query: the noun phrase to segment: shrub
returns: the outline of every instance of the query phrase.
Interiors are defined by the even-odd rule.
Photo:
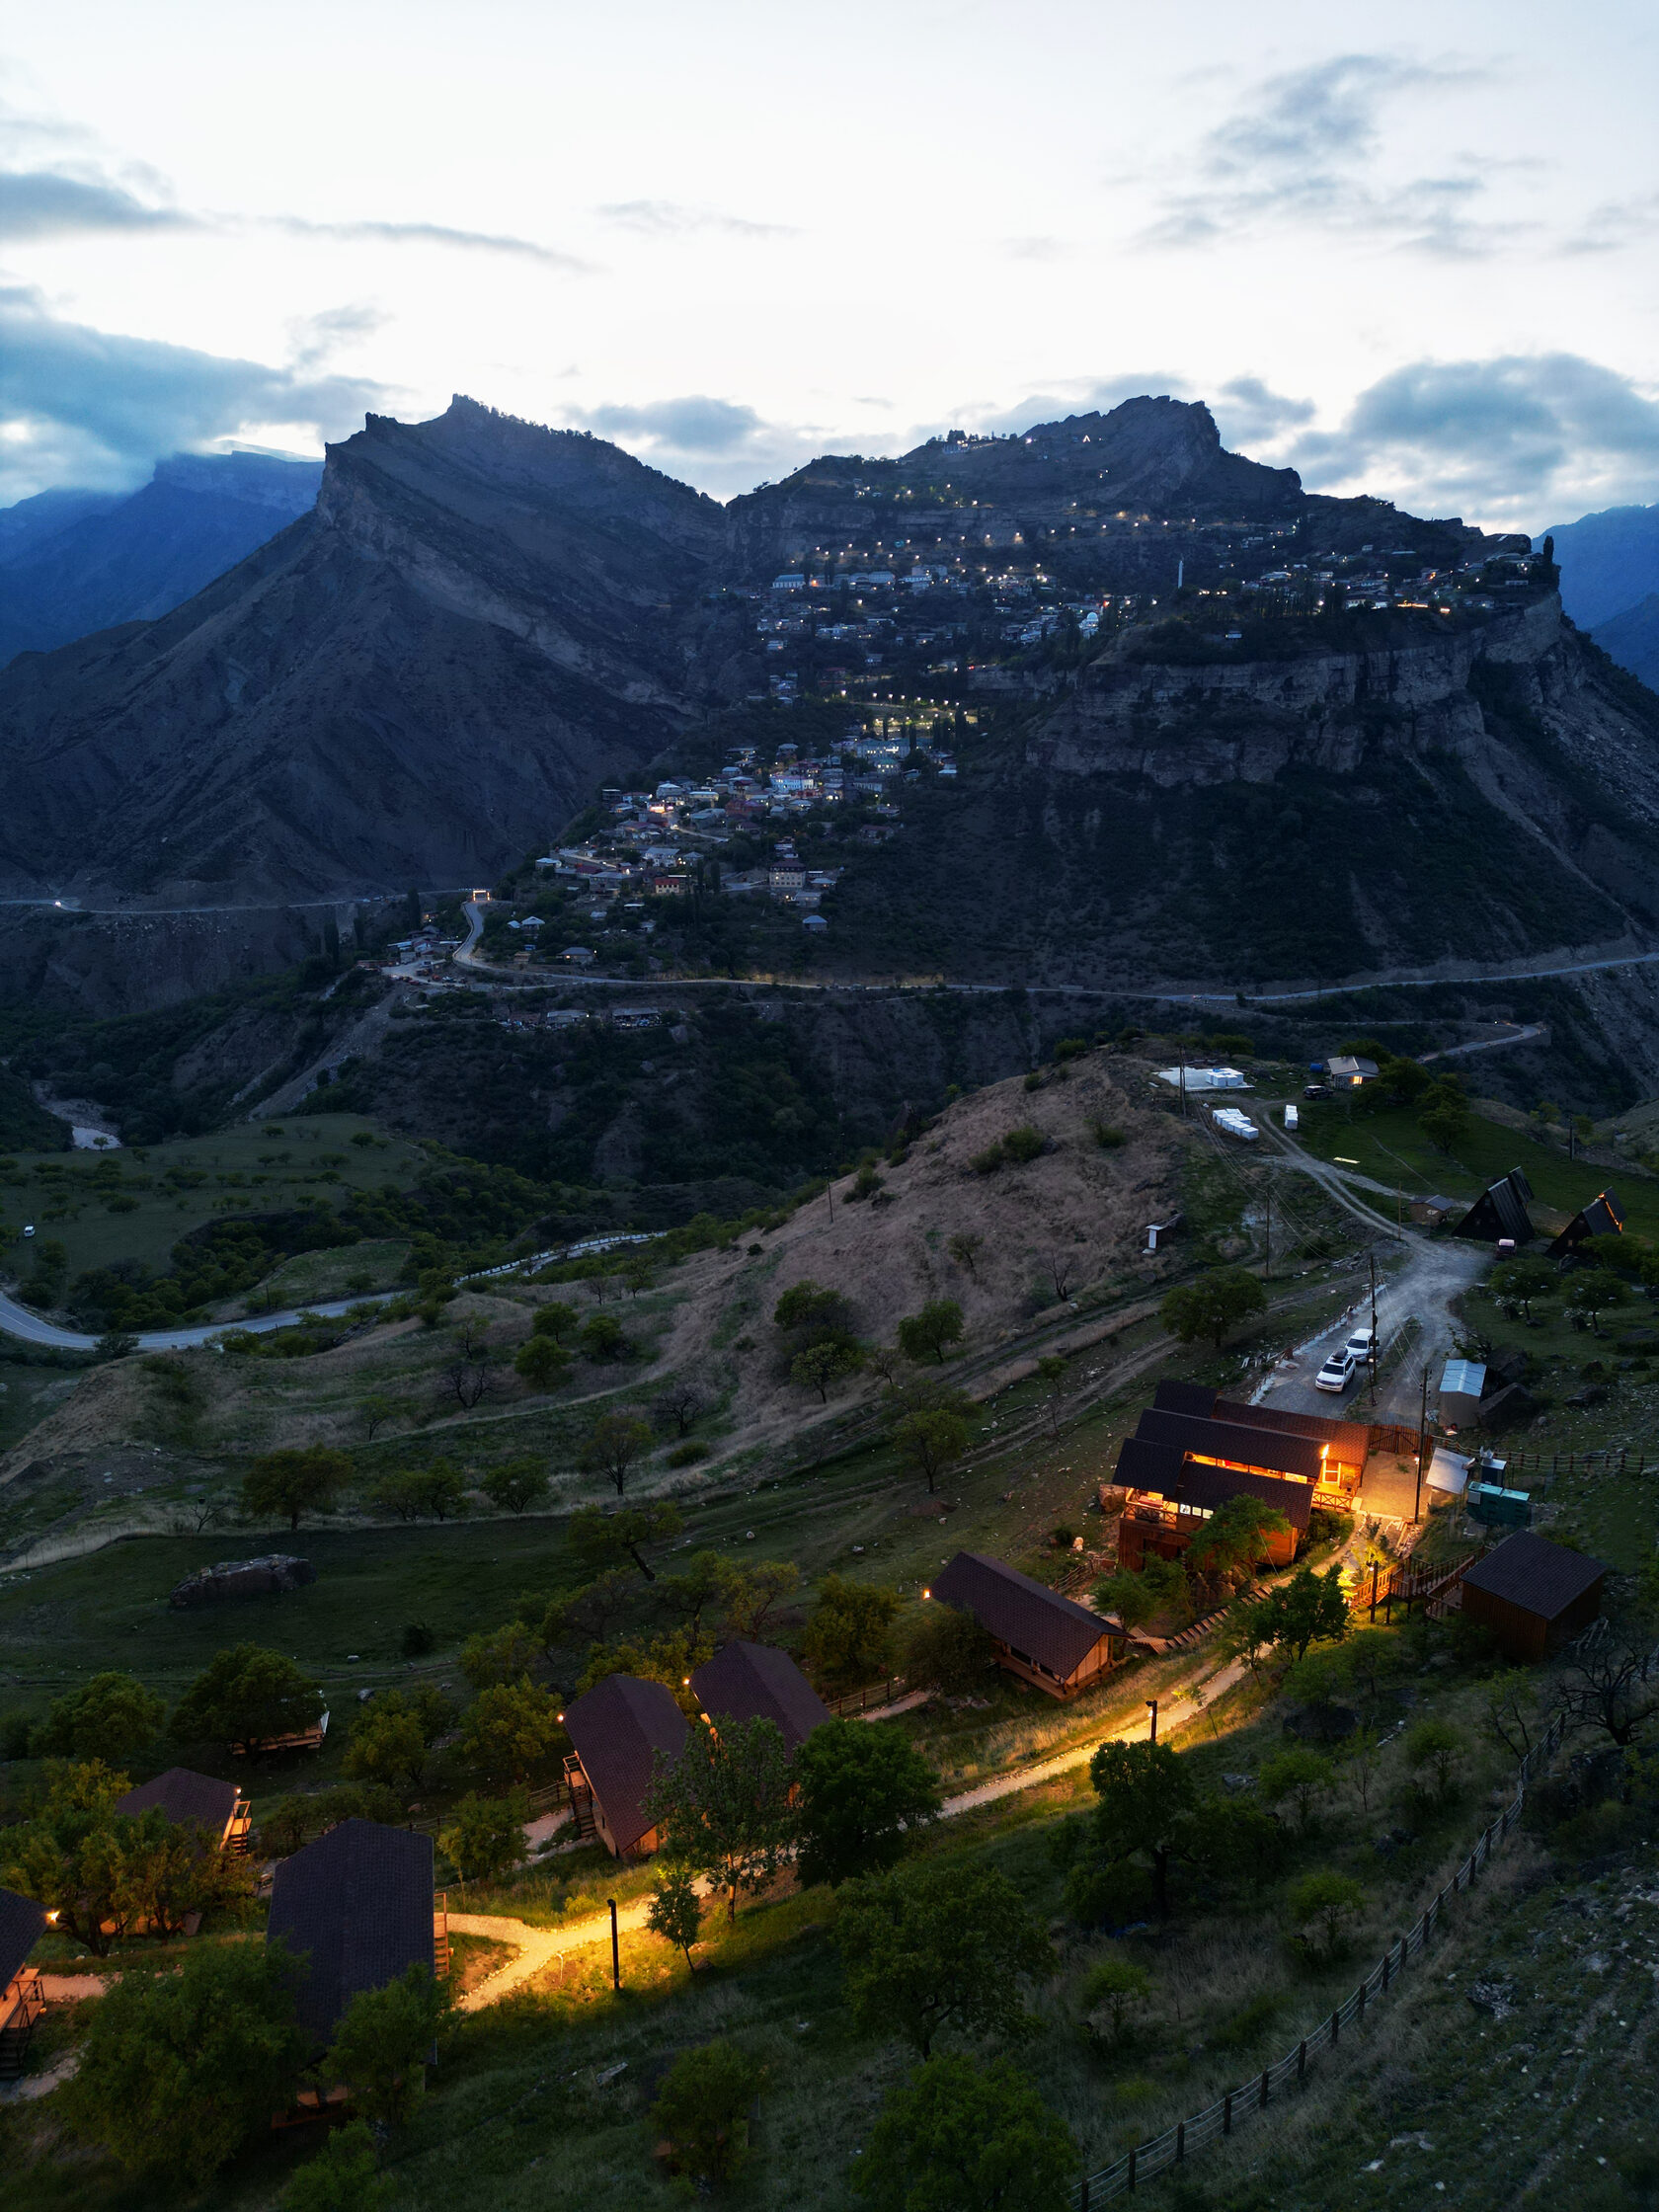
[[[1124,2040],[1131,2016],[1146,2006],[1152,1992],[1151,1976],[1145,1969],[1123,1959],[1104,1959],[1091,1968],[1085,1979],[1081,1994],[1081,2009],[1090,2035],[1116,2045]],[[1107,2026],[1103,2036],[1095,2024],[1096,2015],[1106,2016]]]
[[[1298,1881],[1291,1894],[1291,1914],[1304,1947],[1311,1958],[1322,1961],[1337,1957],[1346,1946],[1348,1936],[1362,1915],[1366,1894],[1358,1881],[1329,1869],[1310,1872]]]
[[[1002,1149],[1005,1157],[1014,1163],[1025,1164],[1034,1160],[1044,1151],[1047,1141],[1040,1131],[1028,1126],[1021,1126],[1009,1131],[1002,1140]]]
[[[939,1600],[926,1604],[910,1623],[905,1640],[904,1669],[908,1688],[932,1687],[947,1695],[967,1695],[981,1688],[994,1657],[994,1645],[973,1615]]]
[[[765,2080],[764,2068],[729,2040],[722,2039],[679,2055],[668,2072],[652,2114],[653,2125],[671,2142],[675,2169],[697,2181],[718,2182],[732,2179],[747,2163],[750,2146],[748,2111]]]
[[[684,1467],[695,1463],[709,1457],[709,1447],[703,1442],[692,1440],[677,1445],[667,1455],[666,1463],[671,1468]]]
[[[1466,1742],[1462,1731],[1447,1721],[1427,1717],[1410,1728],[1404,1740],[1405,1755],[1418,1794],[1439,1804],[1451,1794]]]

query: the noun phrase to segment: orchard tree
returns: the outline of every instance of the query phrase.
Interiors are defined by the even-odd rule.
[[[599,1415],[584,1445],[580,1461],[584,1472],[602,1473],[612,1482],[618,1496],[624,1495],[627,1475],[642,1454],[650,1450],[655,1440],[649,1423],[630,1413],[616,1412]]]
[[[803,1655],[812,1671],[830,1686],[857,1687],[890,1672],[892,1627],[902,1602],[898,1593],[886,1587],[863,1584],[830,1573],[823,1578],[803,1638]]]
[[[545,1500],[549,1487],[549,1475],[533,1459],[519,1458],[490,1470],[481,1480],[480,1487],[493,1504],[516,1517]]]
[[[822,1403],[827,1403],[830,1390],[832,1385],[856,1373],[863,1364],[862,1349],[848,1338],[825,1338],[809,1346],[795,1357],[790,1368],[791,1380],[800,1387],[818,1390]]]
[[[865,2032],[886,2038],[896,2031],[910,2039],[925,2060],[937,2035],[948,2027],[973,2036],[1009,2036],[1023,2031],[1027,2018],[1022,2000],[1024,1987],[1050,1977],[1056,1964],[1051,1944],[1008,1876],[987,1865],[923,1860],[845,1885],[838,1902],[834,1935],[843,1959],[845,1992],[855,2022]]]
[[[1494,1301],[1506,1311],[1518,1311],[1523,1319],[1530,1321],[1532,1304],[1550,1296],[1556,1287],[1556,1272],[1540,1259],[1523,1254],[1497,1264],[1488,1279],[1487,1287]]]
[[[695,1721],[682,1751],[671,1763],[660,1752],[655,1755],[653,1777],[641,1802],[663,1834],[663,1848],[668,1859],[697,1869],[728,1892],[729,1918],[735,1919],[739,1889],[757,1891],[774,1879],[796,1840],[797,1824],[791,1797],[791,1763],[788,1745],[774,1722],[760,1715],[746,1722],[724,1724],[718,1734],[702,1720]]]
[[[141,1756],[159,1732],[166,1715],[165,1699],[127,1673],[109,1670],[93,1676],[87,1683],[51,1702],[45,1719],[30,1738],[31,1757],[99,1761],[113,1767]]]
[[[181,1743],[217,1742],[251,1755],[275,1739],[310,1730],[321,1714],[324,1702],[320,1690],[286,1657],[248,1641],[220,1649],[174,1708],[170,1733]]]
[[[554,1338],[546,1334],[532,1334],[516,1352],[514,1361],[515,1373],[535,1391],[545,1393],[557,1388],[568,1373],[571,1364],[570,1355]]]
[[[353,1468],[349,1455],[321,1445],[300,1449],[283,1449],[257,1458],[243,1480],[241,1494],[244,1514],[254,1519],[276,1515],[286,1517],[291,1531],[297,1531],[302,1514],[326,1513],[351,1479]]]
[[[952,2052],[931,2058],[890,2093],[850,2172],[850,2186],[873,2212],[1066,2212],[1080,2156],[1072,2136],[1027,2076],[1006,2059],[984,2066]]]
[[[531,1323],[533,1335],[560,1344],[575,1334],[579,1324],[578,1308],[566,1303],[554,1302],[540,1307],[535,1312]]]
[[[901,1319],[897,1331],[900,1348],[907,1358],[918,1364],[929,1358],[942,1365],[948,1350],[960,1341],[964,1333],[963,1309],[956,1300],[941,1299],[927,1302],[917,1314]]]
[[[1163,1299],[1159,1313],[1166,1327],[1182,1344],[1210,1339],[1219,1350],[1229,1332],[1266,1308],[1267,1297],[1261,1282],[1244,1268],[1214,1269],[1193,1283],[1176,1286]]]
[[[836,1718],[820,1725],[800,1748],[795,1761],[801,1840],[798,1867],[803,1887],[825,1882],[832,1885],[893,1867],[926,1823],[939,1816],[941,1802],[937,1777],[929,1764],[896,1729]]]

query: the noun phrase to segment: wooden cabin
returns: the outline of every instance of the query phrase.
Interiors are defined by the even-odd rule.
[[[44,2008],[40,1973],[28,1964],[29,1954],[46,1927],[45,1913],[36,1901],[0,1888],[0,2080],[12,2080],[21,2075],[33,2027]]]
[[[642,1803],[653,1779],[656,1754],[674,1759],[685,1746],[690,1728],[672,1692],[663,1684],[617,1674],[605,1678],[572,1704],[563,1717],[576,1752],[565,1764],[579,1835],[596,1834],[614,1857],[637,1859],[658,1850],[661,1836]]]
[[[1491,1186],[1475,1202],[1453,1231],[1457,1236],[1489,1243],[1511,1242],[1521,1250],[1536,1234],[1526,1205],[1535,1196],[1525,1172],[1519,1166]]]
[[[283,1940],[293,1957],[306,1961],[295,2001],[299,2026],[314,2052],[327,2048],[351,2000],[362,1991],[382,1988],[416,1965],[437,1972],[440,1935],[446,1951],[446,1920],[434,1909],[434,1843],[430,1835],[352,1817],[277,1864],[272,1894],[266,1940]]]
[[[1583,1632],[1598,1618],[1607,1568],[1603,1562],[1525,1531],[1507,1538],[1466,1571],[1462,1580],[1462,1609],[1465,1618],[1489,1628],[1504,1656],[1513,1662],[1540,1661]]]
[[[239,1855],[246,1850],[251,1821],[251,1805],[234,1784],[177,1767],[125,1792],[115,1804],[116,1813],[137,1816],[154,1807],[177,1824],[196,1824],[213,1837],[219,1850]]]
[[[1306,1536],[1316,1491],[1308,1481],[1191,1460],[1176,1446],[1132,1436],[1121,1448],[1115,1480],[1129,1495],[1119,1524],[1118,1556],[1120,1569],[1139,1572],[1148,1556],[1177,1560],[1191,1544],[1204,1523],[1236,1495],[1253,1496],[1282,1514],[1289,1526],[1283,1532],[1264,1532],[1262,1545],[1267,1563],[1280,1568],[1292,1564]]]
[[[1207,1387],[1190,1383],[1165,1382],[1158,1385],[1151,1410],[1179,1413],[1214,1421],[1227,1427],[1275,1431],[1318,1445],[1320,1464],[1314,1483],[1318,1503],[1346,1507],[1362,1482],[1370,1446],[1370,1427],[1365,1423],[1290,1411],[1267,1402],[1257,1405],[1227,1399]],[[1288,1467],[1271,1470],[1291,1474]]]
[[[1622,1234],[1624,1224],[1622,1212],[1613,1190],[1603,1191],[1587,1206],[1574,1215],[1548,1247],[1549,1258],[1560,1258],[1573,1251],[1588,1238]]]
[[[1058,1698],[1067,1698],[1096,1684],[1124,1654],[1125,1632],[1121,1622],[1094,1613],[994,1558],[962,1550],[946,1565],[924,1596],[969,1612],[991,1638],[1000,1667]]]
[[[717,1733],[722,1723],[743,1723],[759,1716],[777,1725],[792,1755],[814,1730],[832,1715],[793,1659],[780,1649],[739,1639],[725,1646],[693,1673],[689,1681],[702,1716]]]

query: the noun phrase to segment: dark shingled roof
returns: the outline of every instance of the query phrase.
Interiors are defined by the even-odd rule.
[[[1295,1532],[1306,1533],[1314,1495],[1308,1484],[1268,1475],[1185,1462],[1172,1488],[1163,1493],[1171,1503],[1186,1504],[1213,1513],[1238,1494],[1254,1497],[1283,1513]]]
[[[229,1822],[240,1794],[237,1785],[177,1767],[133,1788],[116,1801],[115,1811],[135,1816],[155,1806],[176,1823],[195,1822],[221,1838]]]
[[[1120,1488],[1148,1490],[1162,1496],[1179,1479],[1184,1462],[1183,1455],[1177,1447],[1133,1436],[1123,1440],[1114,1474],[1114,1483]]]
[[[931,1584],[934,1598],[972,1613],[988,1634],[1064,1679],[1073,1673],[1113,1624],[1000,1561],[985,1555],[959,1551]]]
[[[1331,1457],[1342,1462],[1363,1466],[1370,1449],[1370,1432],[1368,1424],[1276,1408],[1270,1403],[1251,1405],[1217,1397],[1212,1418],[1228,1425],[1272,1429],[1331,1446]]]
[[[1142,1413],[1136,1434],[1148,1441],[1170,1445],[1187,1454],[1199,1454],[1316,1482],[1321,1474],[1321,1463],[1317,1443],[1277,1430],[1257,1429],[1150,1409]]]
[[[1154,1409],[1208,1419],[1213,1415],[1217,1393],[1214,1387],[1201,1385],[1190,1382],[1166,1380],[1158,1383],[1153,1401]]]
[[[5,1889],[0,1889],[0,1994],[4,1991],[25,1963],[31,1950],[46,1926],[43,1910],[37,1902]]]
[[[740,1639],[725,1646],[691,1675],[691,1687],[702,1710],[718,1728],[722,1719],[741,1723],[759,1716],[774,1722],[793,1751],[831,1714],[792,1658],[782,1650]]]
[[[619,1851],[630,1849],[654,1826],[641,1801],[653,1778],[654,1752],[661,1751],[672,1760],[683,1749],[690,1729],[671,1691],[664,1685],[618,1674],[605,1678],[567,1709],[564,1722]]]
[[[1534,1195],[1524,1171],[1517,1167],[1501,1180],[1488,1187],[1453,1232],[1472,1240],[1493,1241],[1507,1237],[1524,1246],[1535,1233],[1525,1205]]]
[[[1515,1533],[1467,1570],[1463,1583],[1550,1621],[1566,1611],[1575,1601],[1601,1582],[1609,1570],[1605,1563],[1529,1533]]]
[[[309,1964],[300,1981],[296,2009],[300,2026],[315,2048],[329,2044],[341,2015],[357,1992],[382,1988],[417,1963],[434,1970],[434,1843],[430,1836],[352,1817],[279,1863],[276,1868],[267,1933],[268,1941],[283,1938],[294,1958],[308,1953]]]

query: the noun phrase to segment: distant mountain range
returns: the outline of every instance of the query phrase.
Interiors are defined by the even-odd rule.
[[[1609,655],[1652,687],[1659,685],[1659,505],[1621,507],[1591,514],[1550,530],[1561,575],[1561,594],[1565,612],[1582,628],[1588,629]]]
[[[848,872],[826,956],[862,965],[1036,979],[1332,973],[1478,951],[1498,958],[1659,921],[1659,713],[1606,683],[1521,539],[1491,539],[1457,520],[1415,518],[1379,500],[1308,496],[1295,474],[1226,452],[1205,406],[1148,397],[1001,438],[940,437],[896,460],[829,455],[724,508],[588,434],[543,430],[462,398],[424,425],[377,418],[330,451],[315,507],[171,612],[16,659],[0,675],[0,896],[212,909],[485,882],[556,833],[601,785],[696,744],[709,717],[800,671],[802,691],[858,687],[892,661],[988,714],[961,783],[907,797],[901,835]],[[1061,595],[1136,593],[1136,628],[1060,654],[1015,645],[1043,577]],[[1398,586],[1473,559],[1486,580],[1450,622]],[[1313,616],[1307,577],[1333,562],[1354,584],[1346,612]],[[1258,578],[1281,618],[1244,617],[1231,591]],[[69,516],[45,543],[112,524],[122,509]],[[819,571],[818,592],[774,598],[774,577]],[[886,583],[846,584],[850,556]]]
[[[322,478],[322,462],[240,451],[215,456],[178,455],[157,464],[151,482],[132,495],[49,491],[0,512],[0,667],[22,651],[47,651],[113,625],[155,619],[180,604],[311,508]]]

